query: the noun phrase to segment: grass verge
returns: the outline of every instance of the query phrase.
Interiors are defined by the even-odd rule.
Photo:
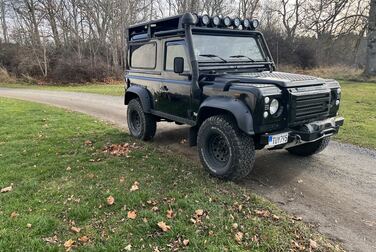
[[[354,144],[365,147],[376,149],[376,83],[365,83],[341,81],[342,95],[340,113],[345,119],[345,123],[343,127],[341,127],[340,132],[336,137],[337,140]]]
[[[83,92],[100,94],[118,96],[124,95],[124,83],[114,84],[87,84],[83,85],[81,84],[59,85],[37,85],[18,83],[0,83],[0,87],[19,88],[41,89],[42,90],[62,91],[77,92]]]
[[[233,183],[220,181],[209,177],[199,168],[183,157],[170,153],[164,153],[147,144],[136,142],[123,132],[83,115],[33,103],[0,98],[0,187],[6,191],[0,194],[0,251],[53,251],[74,249],[78,251],[119,251],[123,250],[142,251],[170,251],[176,249],[191,251],[243,251],[247,250],[266,251],[310,250],[321,251],[337,250],[328,241],[294,217],[287,215],[272,204]],[[125,142],[132,143],[130,147],[117,145]]]

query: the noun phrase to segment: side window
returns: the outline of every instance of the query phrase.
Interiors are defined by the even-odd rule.
[[[131,67],[135,68],[150,69],[154,69],[156,66],[156,44],[154,43],[146,43],[148,44],[131,45],[130,49],[131,57],[131,61],[130,63]]]
[[[166,45],[166,51],[165,70],[168,71],[173,71],[174,59],[176,57],[183,57],[184,59],[184,71],[190,71],[189,63],[188,58],[185,51],[185,47],[182,41],[175,41],[173,42],[168,42]]]

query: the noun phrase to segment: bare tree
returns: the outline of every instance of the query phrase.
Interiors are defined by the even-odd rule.
[[[261,1],[259,0],[239,0],[239,13],[238,15],[242,18],[253,18],[258,10],[260,9],[261,5]]]
[[[369,17],[368,22],[368,26],[367,45],[367,56],[365,74],[369,76],[376,76],[376,0],[371,0],[370,5]]]
[[[0,0],[0,20],[3,33],[3,35],[4,43],[8,43],[8,28],[6,18],[6,4],[7,4],[5,0]]]

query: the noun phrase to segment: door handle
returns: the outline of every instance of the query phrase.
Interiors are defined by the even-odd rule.
[[[168,87],[164,85],[165,86],[163,86],[159,89],[162,91],[168,91]]]

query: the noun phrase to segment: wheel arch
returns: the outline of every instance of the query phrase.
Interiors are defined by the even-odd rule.
[[[212,116],[226,113],[231,115],[236,121],[239,128],[244,132],[249,135],[254,135],[253,118],[251,112],[245,104],[240,100],[236,99],[232,97],[209,97],[202,103],[199,109],[198,115],[197,126],[200,126],[204,120]]]
[[[152,108],[151,95],[149,91],[145,88],[137,85],[131,85],[127,90],[125,94],[124,103],[126,105],[128,105],[129,101],[136,98],[139,98],[143,108],[144,112],[149,113]]]

